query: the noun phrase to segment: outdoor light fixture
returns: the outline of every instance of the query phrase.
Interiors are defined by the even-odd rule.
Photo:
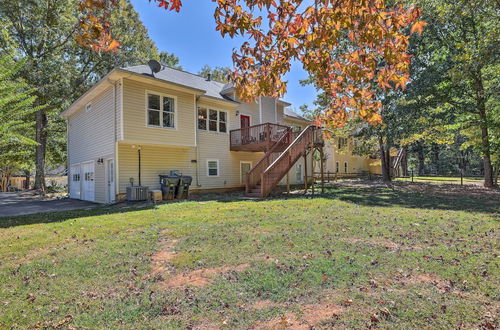
[[[237,117],[240,113],[239,110],[236,110],[236,115]]]

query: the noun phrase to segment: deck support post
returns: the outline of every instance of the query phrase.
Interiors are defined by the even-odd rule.
[[[311,184],[312,193],[314,196],[315,190],[315,158],[314,160],[315,149],[312,149],[311,156],[311,162],[312,180],[312,186]]]
[[[319,149],[320,155],[320,162],[321,180],[321,193],[324,194],[324,187],[325,189],[324,182],[325,184],[324,175],[324,152],[323,148],[321,148]]]
[[[290,192],[290,186],[289,177],[289,173],[288,171],[286,175],[287,189],[287,193],[289,196]]]
[[[308,180],[307,171],[307,152],[304,152],[304,181],[305,189],[304,194],[306,194],[308,189],[308,185],[307,178]]]

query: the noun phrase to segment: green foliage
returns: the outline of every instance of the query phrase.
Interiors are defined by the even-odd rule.
[[[32,114],[42,107],[34,107],[35,99],[33,95],[33,89],[29,89],[26,83],[25,83],[17,77],[23,65],[22,61],[16,62],[10,55],[0,55],[0,171],[4,175],[10,175],[12,171],[26,166],[30,152],[36,144],[31,137],[33,130],[34,122],[29,119]]]
[[[229,82],[228,81],[229,74],[231,73],[231,69],[228,67],[216,67],[212,68],[208,65],[204,65],[202,69],[198,72],[198,75],[202,76],[206,78],[207,78],[210,73],[211,75],[211,79],[217,81],[225,83]]]
[[[161,51],[158,56],[159,60],[160,63],[168,67],[180,70],[182,70],[182,66],[179,64],[180,62],[179,58],[175,55],[174,54],[163,51]]]
[[[41,153],[49,166],[64,165],[66,152],[66,125],[64,120],[59,118],[59,114],[96,82],[113,68],[146,63],[148,59],[158,59],[162,56],[168,60],[166,65],[177,65],[174,55],[169,57],[167,53],[159,54],[154,43],[150,38],[129,0],[120,0],[120,5],[112,12],[110,20],[113,27],[113,34],[120,40],[122,47],[115,53],[100,53],[78,46],[74,38],[77,20],[80,14],[78,7],[79,1],[71,0],[47,1],[49,0],[21,2],[15,0],[5,0],[0,2],[0,22],[3,30],[0,36],[0,51],[4,52],[8,49],[19,59],[23,59],[23,66],[19,73],[28,86],[33,89],[38,103],[46,105],[36,117],[37,126],[39,131],[37,152]],[[35,157],[32,149],[31,158],[34,163]],[[34,114],[30,120],[36,120]]]

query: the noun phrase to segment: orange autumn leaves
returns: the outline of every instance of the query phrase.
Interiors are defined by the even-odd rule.
[[[248,38],[233,54],[234,69],[231,78],[238,87],[241,98],[250,102],[260,95],[280,97],[287,92],[287,83],[282,79],[290,70],[292,61],[299,61],[314,80],[315,86],[325,92],[331,101],[319,119],[323,124],[332,127],[342,125],[351,116],[356,116],[372,124],[380,123],[381,97],[387,89],[403,89],[410,80],[409,73],[410,57],[408,53],[409,37],[411,33],[422,33],[426,23],[419,20],[421,13],[418,7],[406,8],[399,4],[393,8],[386,8],[384,0],[316,0],[309,7],[301,0],[211,0],[217,4],[214,14],[218,31],[224,36],[233,37],[239,35]],[[181,0],[152,0],[162,8],[179,11],[182,5]],[[110,43],[105,44],[103,49],[108,50]],[[95,2],[100,0],[86,0],[85,2]]]

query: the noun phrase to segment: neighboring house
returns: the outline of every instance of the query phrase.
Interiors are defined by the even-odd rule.
[[[310,177],[312,166],[305,165],[303,154],[314,140],[319,142],[318,131],[308,120],[285,108],[291,104],[278,99],[263,97],[252,103],[240,102],[232,86],[179,70],[165,68],[153,75],[147,64],[120,69],[114,69],[60,115],[67,120],[69,185],[70,197],[103,203],[109,203],[123,198],[129,185],[140,185],[155,189],[160,188],[159,175],[175,170],[193,177],[191,190],[198,191],[240,189],[244,187],[248,176],[247,194],[265,196],[288,174],[288,183],[293,184],[303,182],[306,168]],[[288,156],[279,158],[279,154],[286,150]],[[303,134],[293,132],[302,130]]]
[[[325,146],[325,154],[327,159],[325,163],[325,167],[324,171],[328,173],[337,173],[338,176],[351,176],[366,173],[379,174],[381,173],[380,166],[380,160],[371,158],[367,156],[358,156],[353,154],[353,151],[355,142],[355,138],[351,137],[334,137],[331,139],[326,141]]]

